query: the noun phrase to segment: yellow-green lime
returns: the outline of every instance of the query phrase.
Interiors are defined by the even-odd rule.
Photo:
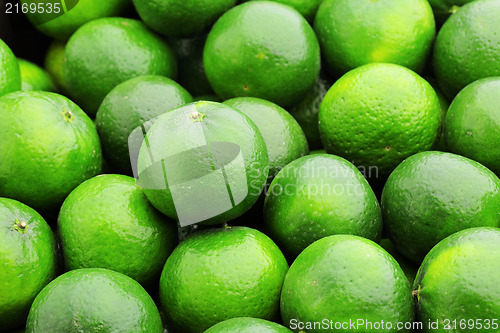
[[[14,91],[21,90],[21,78],[19,66],[16,58],[13,53],[9,47],[5,42],[0,39],[0,96]]]
[[[22,82],[22,90],[27,91],[32,90],[41,91],[45,91],[54,92],[56,89],[51,77],[44,69],[33,63],[23,59],[18,59],[18,64],[19,64]]]
[[[64,52],[66,44],[65,42],[57,41],[53,41],[49,46],[46,53],[44,63],[44,67],[51,77],[56,86],[61,93],[66,94],[67,89],[65,81],[63,75],[63,70]]]

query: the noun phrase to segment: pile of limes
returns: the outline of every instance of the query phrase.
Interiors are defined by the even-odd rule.
[[[59,333],[79,332],[212,333],[360,332],[500,332],[500,0],[120,0],[40,1],[20,0],[33,33],[51,37],[45,48],[21,55],[0,39],[0,332]],[[58,16],[45,9],[62,6]]]

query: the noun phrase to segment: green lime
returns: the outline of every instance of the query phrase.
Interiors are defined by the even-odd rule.
[[[19,64],[22,82],[22,90],[27,91],[31,90],[55,92],[55,86],[50,76],[44,69],[33,63],[22,59],[18,59],[18,64]]]
[[[312,22],[320,5],[324,0],[270,0],[272,1],[281,3],[292,7],[296,9],[300,13],[310,22]]]
[[[327,152],[341,156],[349,160],[359,167],[368,170],[375,168],[376,177],[385,177],[404,159],[418,152],[430,149],[437,141],[441,125],[439,99],[430,84],[412,71],[399,65],[378,63],[365,65],[351,71],[338,80],[330,89],[322,102],[319,117],[319,128],[323,143]]]
[[[453,152],[468,157],[481,163],[500,176],[500,110],[498,106],[498,98],[500,95],[500,77],[493,77],[479,80],[469,85],[460,92],[453,101],[446,116],[445,125],[445,139],[447,147]]]
[[[240,111],[250,118],[257,126],[264,138],[267,148],[269,159],[269,182],[284,167],[292,161],[309,153],[308,145],[305,135],[297,121],[285,110],[279,106],[271,102],[262,99],[249,97],[241,97],[225,101],[224,104],[228,105]]]
[[[468,3],[474,0],[428,0],[433,10],[437,23],[443,24],[449,16],[455,13],[459,8],[467,3]]]
[[[182,87],[171,79],[160,76],[142,76],[123,82],[112,89],[104,99],[96,115],[96,126],[102,143],[104,156],[109,164],[115,169],[126,174],[132,174],[131,162],[129,154],[129,135],[138,127],[150,120],[172,109],[193,101],[191,95]]]
[[[187,39],[176,39],[170,40],[170,44],[177,58],[178,64],[178,83],[195,96],[212,95],[214,93],[206,75],[203,63],[203,53],[206,37],[205,35]]]
[[[167,36],[181,38],[193,37],[207,30],[217,19],[221,15],[236,4],[237,0],[198,0],[194,1],[176,0],[133,0],[136,10],[143,21],[152,29]]]
[[[1,330],[7,330],[24,325],[31,304],[40,290],[56,276],[57,261],[55,237],[51,229],[42,217],[33,209],[15,200],[0,197],[0,321]]]
[[[413,322],[414,310],[409,283],[396,260],[377,244],[365,238],[349,235],[336,235],[320,239],[308,247],[299,255],[290,268],[285,279],[281,296],[281,312],[284,323],[294,331],[317,332],[374,332],[379,331],[368,325],[386,323],[380,331],[389,332],[409,332],[397,327],[395,323]],[[315,321],[327,325],[322,327],[313,326]],[[349,324],[355,322],[354,327]]]
[[[413,287],[417,302],[417,311],[420,319],[423,323],[436,322],[439,324],[430,328],[424,325],[423,332],[498,332],[498,318],[500,318],[500,290],[498,286],[500,282],[500,271],[497,260],[500,256],[500,229],[491,227],[482,227],[463,230],[452,235],[443,240],[430,251],[423,262],[419,270]]]
[[[56,39],[65,41],[80,27],[88,22],[100,18],[118,16],[130,2],[130,0],[113,0],[99,1],[89,0],[67,1],[41,1],[21,0],[22,4],[40,3],[45,4],[44,10],[29,10],[25,13],[28,18],[35,26],[38,30],[51,37]],[[61,15],[49,21],[45,22],[47,19],[49,3],[54,13],[61,12]],[[72,6],[68,9],[71,4]]]
[[[335,234],[353,234],[379,241],[382,233],[382,221],[380,207],[376,198],[368,183],[359,170],[349,162],[337,156],[325,154],[316,154],[303,157],[294,161],[282,169],[272,182],[266,194],[264,209],[265,222],[270,235],[285,253],[292,258],[296,257],[305,248],[318,239]]]
[[[222,99],[219,97],[215,95],[201,95],[199,96],[194,96],[194,101],[207,101],[218,102],[222,102]]]
[[[314,24],[315,30],[322,48],[323,57],[330,72],[336,76],[340,76],[350,70],[369,63],[380,62],[398,64],[419,72],[423,69],[429,55],[436,32],[432,9],[427,0],[381,0],[377,1],[355,0],[325,0],[319,7]]]
[[[313,85],[319,73],[320,67],[320,52],[318,42],[313,30],[306,21],[298,12],[286,5],[267,1],[251,1],[233,8],[223,15],[215,24],[209,34],[205,46],[203,59],[207,76],[215,92],[224,99],[248,96],[262,98],[278,104],[284,107],[292,105],[302,99]]]
[[[264,234],[256,230],[244,227],[229,227],[195,233],[180,243],[167,260],[160,281],[160,299],[168,320],[177,330],[184,332],[201,332],[224,320],[237,317],[252,317],[270,320],[279,314],[279,299],[283,280],[288,269],[287,263],[279,248]]]
[[[401,163],[389,177],[383,190],[381,203],[386,231],[398,250],[411,260],[419,264],[431,248],[444,238],[460,230],[473,227],[488,226],[500,227],[500,179],[492,172],[480,164],[467,158],[449,153],[431,151],[419,153],[410,157]]]
[[[412,285],[418,270],[418,265],[408,259],[402,254],[398,251],[392,242],[387,238],[385,238],[380,241],[380,246],[386,250],[398,263],[405,274],[410,284]]]
[[[292,108],[290,112],[300,125],[305,133],[310,149],[319,149],[323,148],[318,127],[318,116],[322,100],[332,85],[332,81],[323,74],[320,74],[313,87],[302,101]]]
[[[434,89],[438,98],[440,107],[441,119],[441,126],[439,140],[435,145],[433,150],[443,151],[447,151],[446,145],[444,139],[444,124],[447,112],[450,105],[450,101],[447,98],[441,91],[439,87],[437,82],[432,78],[425,78],[431,85]]]
[[[100,104],[108,92],[118,84],[138,76],[147,75],[160,75],[174,78],[177,70],[175,56],[166,43],[159,37],[150,32],[142,22],[130,19],[120,18],[102,18],[90,22],[84,25],[73,34],[65,48],[65,59],[63,65],[63,73],[69,93],[84,110],[91,115],[95,115]]]
[[[239,317],[226,320],[215,325],[208,329],[203,333],[253,333],[257,332],[262,333],[291,333],[291,331],[285,327],[276,323],[261,319],[256,318],[244,317]]]
[[[12,92],[16,91],[21,90],[21,78],[20,71],[17,60],[13,53],[7,45],[0,38],[0,96]]]
[[[155,303],[139,283],[125,275],[110,270],[98,268],[87,268],[74,270],[61,275],[46,286],[37,296],[30,310],[27,323],[26,333],[64,332],[109,332],[162,333],[163,329],[160,315]]]
[[[133,278],[144,285],[149,285],[158,279],[166,259],[176,245],[177,241],[177,229],[175,224],[157,211],[149,202],[140,188],[136,184],[135,179],[122,175],[102,175],[90,179],[79,185],[66,199],[62,205],[58,220],[58,226],[66,267],[69,270],[81,268],[105,268],[120,272]]]
[[[236,218],[248,210],[257,200],[267,180],[269,163],[265,141],[257,126],[243,113],[229,106],[214,102],[200,101],[172,110],[158,117],[143,140],[141,131],[139,134],[139,143],[143,141],[138,158],[138,166],[139,182],[148,198],[156,208],[169,217],[180,221],[181,226],[201,222],[208,224],[220,224]]]
[[[57,207],[73,189],[83,181],[100,173],[102,164],[101,149],[98,135],[94,125],[87,115],[75,104],[65,97],[51,92],[22,91],[0,96],[0,195],[18,200],[35,209],[45,211]]]
[[[50,45],[47,51],[44,62],[45,68],[60,92],[65,93],[67,90],[63,75],[63,70],[64,52],[66,44],[65,42],[53,41]]]
[[[462,7],[446,21],[438,34],[434,48],[433,63],[437,80],[442,90],[448,98],[453,99],[458,92],[469,84],[482,78],[500,76],[500,64],[498,60],[500,56],[500,26],[497,21],[500,16],[500,0],[479,0],[468,3]]]

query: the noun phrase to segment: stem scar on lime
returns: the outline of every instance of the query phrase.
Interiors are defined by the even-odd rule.
[[[15,230],[21,233],[24,233],[26,230],[28,226],[26,221],[20,221],[20,220],[16,218],[16,220],[14,226],[13,226]]]

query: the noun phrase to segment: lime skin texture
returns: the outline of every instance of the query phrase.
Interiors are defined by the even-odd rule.
[[[285,110],[276,104],[262,99],[250,97],[239,97],[222,102],[240,111],[246,115],[256,124],[264,138],[268,150],[269,162],[269,170],[268,183],[281,169],[294,160],[310,153],[305,135],[297,121]]]
[[[377,244],[365,238],[351,235],[335,235],[320,239],[305,249],[292,264],[285,278],[281,295],[281,311],[283,323],[292,329],[296,322],[320,322],[325,318],[334,322],[343,322],[356,321],[361,318],[370,323],[381,322],[412,322],[414,317],[414,305],[412,300],[410,284],[396,260]],[[333,332],[331,329],[312,328],[305,331],[309,332]],[[395,325],[390,329],[383,332],[410,332],[406,330],[398,330]],[[335,328],[334,332],[353,332],[352,329]],[[362,332],[374,332],[372,330],[361,327]]]
[[[471,83],[480,79],[495,76],[500,76],[500,64],[498,60],[500,56],[500,26],[497,21],[500,16],[500,2],[496,0],[481,0],[468,3],[459,9],[444,23],[437,36],[434,48],[432,61],[436,78],[443,93],[451,100],[465,87]]]
[[[55,84],[53,83],[52,79],[48,73],[44,69],[33,63],[23,59],[18,59],[18,62],[20,69],[22,81],[22,90],[27,91],[32,90],[43,91],[56,92]]]
[[[160,281],[160,300],[168,321],[175,329],[185,332],[202,332],[221,321],[237,317],[250,317],[274,320],[279,314],[279,299],[283,280],[288,269],[288,265],[281,251],[271,239],[257,230],[245,227],[228,227],[197,232],[187,237],[173,252],[165,264]]]
[[[177,108],[159,116],[147,133],[140,149],[138,161],[139,181],[147,197],[155,207],[170,218],[182,221],[183,215],[188,223],[221,224],[242,215],[256,202],[267,180],[269,161],[265,141],[257,126],[243,113],[229,106],[217,102],[199,101]],[[233,195],[233,201],[228,207],[228,185]],[[222,168],[227,179],[221,180]],[[165,169],[169,173],[165,177]],[[235,146],[237,152],[232,151]]]
[[[300,158],[292,162],[282,169],[272,182],[267,192],[264,205],[264,217],[266,230],[290,259],[294,258],[298,255],[308,246],[318,239],[335,234],[353,234],[379,241],[382,233],[382,219],[380,207],[376,198],[368,183],[359,170],[351,163],[340,157],[327,154],[315,154]]]
[[[418,316],[423,323],[439,321],[439,329],[430,329],[424,325],[424,332],[451,332],[445,328],[445,324],[453,325],[452,321],[456,320],[456,332],[478,332],[497,331],[491,324],[500,317],[500,291],[498,287],[500,280],[500,271],[497,260],[500,256],[500,229],[492,227],[479,227],[466,229],[453,234],[441,241],[428,253],[419,269],[413,286]]]
[[[14,91],[21,90],[21,76],[19,66],[16,58],[11,50],[5,42],[0,39],[0,96]]]
[[[58,219],[58,231],[61,243],[66,269],[70,270],[81,268],[105,268],[120,272],[133,278],[145,286],[150,286],[157,281],[166,259],[177,244],[177,224],[158,212],[150,203],[145,196],[142,189],[138,187],[134,178],[128,176],[107,174],[92,178],[79,185],[66,199],[63,204]],[[121,253],[118,256],[112,253]]]
[[[65,97],[54,93],[33,91],[19,91],[0,97],[0,195],[18,200],[37,210],[46,211],[57,208],[71,191],[82,182],[100,173],[102,165],[101,147],[95,126],[89,117],[74,103]]]
[[[0,198],[0,264],[1,268],[0,273],[0,326],[4,331],[24,325],[32,302],[43,287],[56,277],[57,265],[56,240],[52,231],[44,219],[34,210],[18,201],[6,198]]]
[[[193,101],[191,95],[181,86],[169,78],[155,75],[148,75],[131,79],[116,86],[105,97],[98,110],[95,123],[102,145],[104,157],[113,169],[123,174],[132,175],[132,170],[129,152],[129,135],[138,127],[145,124],[154,118],[170,110]]]
[[[498,98],[500,95],[500,76],[478,80],[472,83],[462,90],[453,101],[446,116],[444,127],[444,135],[447,148],[453,152],[470,158],[481,163],[493,171],[500,177],[500,109],[498,106]]]
[[[45,287],[37,296],[30,310],[26,327],[26,333],[58,332],[126,332],[149,333],[163,333],[163,327],[159,311],[151,297],[138,282],[127,276],[117,272],[100,268],[87,268],[70,271],[58,277]]]
[[[304,18],[291,7],[270,1],[250,1],[235,7],[224,14],[215,24],[208,35],[204,50],[203,61],[208,79],[217,95],[225,100],[236,97],[256,97],[265,99],[284,107],[290,106],[300,101],[314,84],[320,69],[320,51],[318,41],[313,30]]]
[[[147,29],[143,23],[137,20],[122,18],[102,18],[87,23],[78,29],[71,37],[66,45],[63,66],[63,75],[70,96],[89,114],[94,116],[106,94],[118,84],[138,76],[147,75],[158,75],[175,78],[177,71],[177,66],[174,54],[166,43],[159,37]]]

